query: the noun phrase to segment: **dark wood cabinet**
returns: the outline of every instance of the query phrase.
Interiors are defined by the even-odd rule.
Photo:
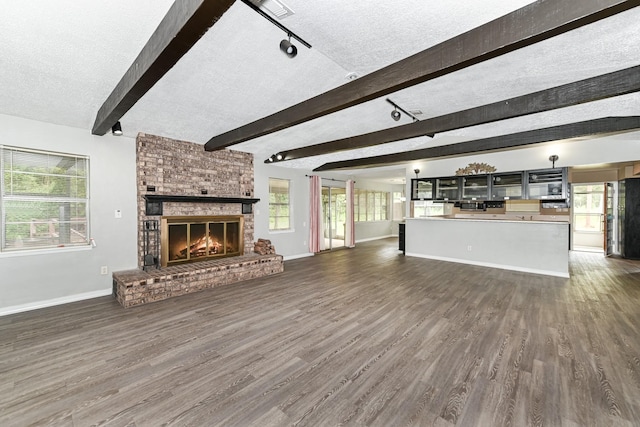
[[[427,200],[450,201],[476,200],[480,201],[493,200],[525,199],[544,200],[570,200],[570,189],[567,178],[568,168],[553,168],[527,171],[505,172],[500,173],[430,178],[417,178],[411,180],[411,200]]]
[[[411,179],[411,200],[433,200],[434,183],[434,179],[421,178]]]
[[[538,199],[542,200],[553,199],[566,199],[568,194],[567,189],[567,168],[557,168],[553,169],[547,169],[526,171],[526,199]]]
[[[399,227],[399,250],[401,250],[404,255],[405,251],[405,224],[400,222]]]
[[[524,194],[524,189],[523,172],[511,172],[509,173],[504,173],[492,174],[490,179],[491,183],[491,200],[499,200],[522,199]]]
[[[480,174],[482,175],[473,175],[462,177],[462,200],[478,200],[483,201],[489,199],[489,175]]]
[[[619,182],[618,201],[618,211],[619,209],[618,222],[619,249],[621,257],[636,260],[640,259],[640,178],[631,178]]]
[[[461,177],[455,176],[451,177],[435,178],[435,192],[434,199],[437,200],[450,201],[454,201],[459,200],[460,196],[461,181]]]

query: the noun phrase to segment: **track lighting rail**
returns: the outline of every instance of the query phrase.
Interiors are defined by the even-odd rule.
[[[251,8],[266,19],[286,33],[291,38],[293,38],[309,49],[313,47],[310,44],[294,33],[272,17],[266,13],[256,5],[249,0],[240,0],[245,4]]]

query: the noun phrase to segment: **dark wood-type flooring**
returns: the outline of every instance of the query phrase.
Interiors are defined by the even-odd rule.
[[[109,296],[0,318],[0,426],[56,425],[161,426],[313,426],[360,425],[383,426],[636,426],[640,425],[640,262],[614,259],[587,253],[571,253],[571,280],[407,257],[396,250],[395,239],[359,244],[357,248],[286,262],[284,273],[125,310]]]

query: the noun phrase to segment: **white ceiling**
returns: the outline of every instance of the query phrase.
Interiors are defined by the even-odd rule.
[[[448,2],[429,0],[406,0],[399,2],[283,0],[295,13],[280,22],[313,46],[310,50],[298,44],[298,57],[289,60],[277,47],[286,34],[238,0],[185,57],[120,120],[125,134],[133,137],[140,131],[204,144],[210,138],[349,82],[347,74],[364,75],[526,5],[530,0],[496,0]],[[31,0],[27,2],[0,0],[0,88],[0,113],[91,130],[99,108],[136,57],[174,1],[170,0],[95,0],[87,3],[74,0]],[[469,108],[640,64],[640,8],[634,9],[558,37],[387,96],[406,110],[422,110],[422,119]],[[613,115],[639,115],[640,96],[636,94],[525,117],[438,134],[433,140],[425,137],[361,149],[285,162],[279,165],[310,169],[328,162],[445,144]],[[230,147],[256,154],[256,163],[276,152],[368,132],[411,122],[406,117],[395,123],[389,116],[391,109],[384,97],[282,131]],[[396,173],[397,167],[365,172],[373,176]]]

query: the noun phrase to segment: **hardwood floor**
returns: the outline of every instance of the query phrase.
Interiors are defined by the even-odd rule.
[[[0,426],[56,425],[169,426],[293,426],[358,425],[385,426],[636,426],[640,423],[640,262],[605,258],[597,254],[571,253],[571,280],[401,256],[393,239],[359,244],[357,248],[286,262],[284,273],[126,310],[107,297],[0,318]]]

